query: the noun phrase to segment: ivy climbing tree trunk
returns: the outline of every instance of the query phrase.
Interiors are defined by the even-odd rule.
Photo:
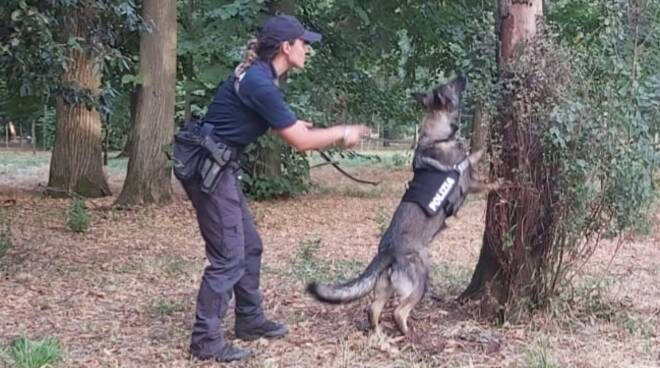
[[[63,193],[75,192],[87,197],[99,197],[106,196],[111,194],[102,166],[102,127],[99,113],[93,108],[88,108],[81,100],[71,101],[59,96],[56,103],[56,129],[54,146],[51,160],[48,187],[55,189],[50,193],[57,196]],[[73,50],[70,55],[70,63],[66,71],[62,74],[61,79],[64,85],[72,87],[75,91],[88,91],[93,98],[98,95],[102,77],[100,71],[95,64],[94,55],[89,52]],[[78,8],[70,18],[64,31],[65,39],[73,37],[87,39],[87,28],[85,22],[85,8]]]
[[[172,140],[174,125],[174,114],[176,70],[176,0],[144,0],[143,5],[143,17],[151,28],[151,32],[143,33],[140,40],[140,74],[143,80],[142,85],[138,92],[138,99],[135,123],[132,128],[132,137],[127,176],[122,191],[117,200],[117,204],[124,206],[167,202],[172,198],[171,171],[166,153]]]
[[[488,131],[488,127],[487,118],[483,111],[483,103],[479,101],[475,105],[472,122],[472,131],[470,141],[471,153],[487,147]]]
[[[500,143],[499,157],[491,172],[492,176],[504,178],[507,183],[504,188],[489,194],[487,203],[486,224],[481,252],[471,282],[459,298],[480,300],[483,314],[490,316],[504,317],[504,313],[514,310],[522,300],[537,303],[540,296],[537,279],[541,277],[543,247],[551,243],[552,230],[552,216],[550,202],[541,189],[545,172],[537,164],[541,163],[538,141],[522,133],[524,124],[533,124],[513,113],[511,107],[514,103],[515,90],[505,90],[497,108],[496,124],[491,127],[491,141]],[[500,0],[498,28],[500,47],[498,58],[501,79],[510,77],[507,66],[537,33],[537,19],[542,16],[542,0],[512,1]]]

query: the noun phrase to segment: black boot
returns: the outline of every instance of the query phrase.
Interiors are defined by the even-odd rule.
[[[191,351],[192,355],[201,360],[208,360],[212,359],[219,362],[229,362],[243,360],[251,356],[253,354],[250,350],[237,347],[227,343],[222,346],[221,351],[212,355],[201,355],[197,353],[192,348]]]
[[[247,329],[243,329],[237,326],[235,328],[235,332],[237,337],[243,340],[249,341],[258,339],[262,337],[269,338],[279,338],[283,337],[288,334],[288,329],[286,325],[267,320],[260,325],[256,327]]]

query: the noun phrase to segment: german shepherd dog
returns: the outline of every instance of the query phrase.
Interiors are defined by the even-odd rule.
[[[421,127],[421,134],[414,154],[413,167],[414,173],[431,171],[446,172],[456,172],[451,190],[443,190],[444,184],[438,189],[430,204],[438,208],[437,198],[443,197],[444,203],[450,205],[451,211],[441,209],[431,216],[420,204],[405,200],[407,193],[396,210],[390,224],[380,242],[377,254],[358,278],[339,284],[310,283],[306,288],[317,300],[328,303],[345,303],[357,300],[374,290],[375,297],[369,312],[370,324],[379,333],[379,316],[390,297],[396,292],[400,301],[394,312],[394,319],[400,331],[405,335],[409,334],[407,320],[412,309],[423,297],[427,289],[429,273],[428,268],[429,257],[428,246],[432,239],[446,227],[445,220],[459,209],[468,193],[475,193],[490,189],[495,189],[495,185],[482,182],[475,177],[472,168],[480,158],[483,151],[468,155],[463,143],[458,139],[460,98],[466,84],[465,78],[459,75],[449,83],[437,86],[430,93],[417,93],[413,95],[423,108],[425,112]]]

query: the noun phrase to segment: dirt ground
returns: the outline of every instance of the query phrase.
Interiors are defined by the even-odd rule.
[[[328,306],[317,303],[303,292],[306,280],[355,275],[374,253],[383,227],[387,224],[410,176],[408,169],[350,168],[354,174],[383,182],[378,188],[351,183],[327,166],[313,170],[314,190],[295,199],[250,203],[264,242],[262,285],[267,316],[289,324],[291,334],[278,341],[234,342],[257,352],[248,362],[227,365],[233,367],[660,367],[660,216],[657,212],[645,235],[631,235],[620,241],[605,241],[577,279],[571,296],[559,299],[553,313],[538,315],[521,324],[491,325],[453,301],[469,280],[479,252],[485,213],[484,197],[471,198],[432,245],[433,287],[413,314],[411,323],[419,339],[413,343],[398,338],[389,308],[383,317],[386,337],[369,333],[365,310],[368,300],[345,306]],[[12,246],[0,262],[0,349],[22,335],[34,339],[51,336],[59,340],[66,354],[56,367],[213,367],[221,364],[197,361],[189,357],[188,346],[197,288],[206,259],[193,210],[177,186],[175,202],[163,207],[119,211],[111,208],[112,198],[87,201],[93,224],[85,234],[72,233],[65,221],[69,201],[40,197],[36,185],[47,180],[47,168],[36,164],[22,173],[6,168],[0,175],[0,205],[11,217]],[[119,192],[122,176],[111,170],[110,181],[115,193]],[[225,321],[226,336],[233,341],[233,315]]]

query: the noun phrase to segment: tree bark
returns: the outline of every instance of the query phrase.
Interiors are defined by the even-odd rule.
[[[536,191],[526,189],[521,183],[525,180],[534,180],[539,176],[536,168],[530,166],[527,154],[531,154],[527,142],[522,142],[518,134],[518,124],[528,123],[517,121],[510,108],[513,102],[510,94],[505,94],[497,109],[498,126],[491,127],[491,136],[496,129],[501,138],[501,164],[491,169],[491,176],[503,178],[509,183],[508,187],[488,196],[486,222],[481,252],[470,283],[459,299],[477,299],[481,301],[482,311],[487,315],[492,316],[506,307],[513,297],[529,296],[535,292],[527,287],[539,265],[532,264],[539,260],[532,250],[539,242],[543,242],[543,231],[551,233],[550,224],[543,230],[544,223],[540,223],[529,233],[523,230],[524,221],[532,221],[545,210],[543,200]],[[498,34],[500,41],[498,60],[500,78],[506,77],[506,65],[515,59],[518,50],[536,34],[537,17],[542,16],[542,0],[499,0]],[[529,218],[525,218],[528,213],[535,213]]]
[[[472,132],[470,140],[471,152],[474,152],[487,147],[488,131],[488,127],[485,115],[484,117],[482,102],[477,102],[475,106],[472,122]]]
[[[140,86],[135,86],[130,93],[129,100],[129,127],[128,132],[125,143],[123,147],[121,152],[115,158],[124,158],[129,157],[132,145],[133,139],[133,131],[135,124],[137,112],[138,98]]]
[[[86,197],[99,197],[106,196],[111,194],[102,166],[102,150],[101,121],[99,113],[93,108],[89,108],[83,103],[70,103],[60,96],[56,103],[56,127],[54,147],[51,160],[48,186],[57,189],[50,194],[58,197],[68,192],[74,192]],[[88,90],[94,97],[98,95],[101,82],[101,72],[95,65],[94,55],[89,52],[73,50],[70,54],[71,62],[68,68],[61,77],[63,84],[68,84],[82,90]],[[66,23],[65,36],[72,37],[86,38],[87,34],[83,13],[86,9],[80,9]]]
[[[121,193],[116,203],[123,206],[168,202],[172,198],[171,171],[166,153],[172,140],[174,125],[175,86],[176,78],[176,0],[144,0],[143,5],[143,18],[152,26],[152,32],[141,34],[140,45],[140,73],[144,80],[139,90],[136,119],[133,129],[133,139],[130,153],[127,176]]]
[[[33,155],[36,155],[36,147],[37,143],[36,134],[36,120],[33,119],[31,125],[31,141],[32,145]]]

